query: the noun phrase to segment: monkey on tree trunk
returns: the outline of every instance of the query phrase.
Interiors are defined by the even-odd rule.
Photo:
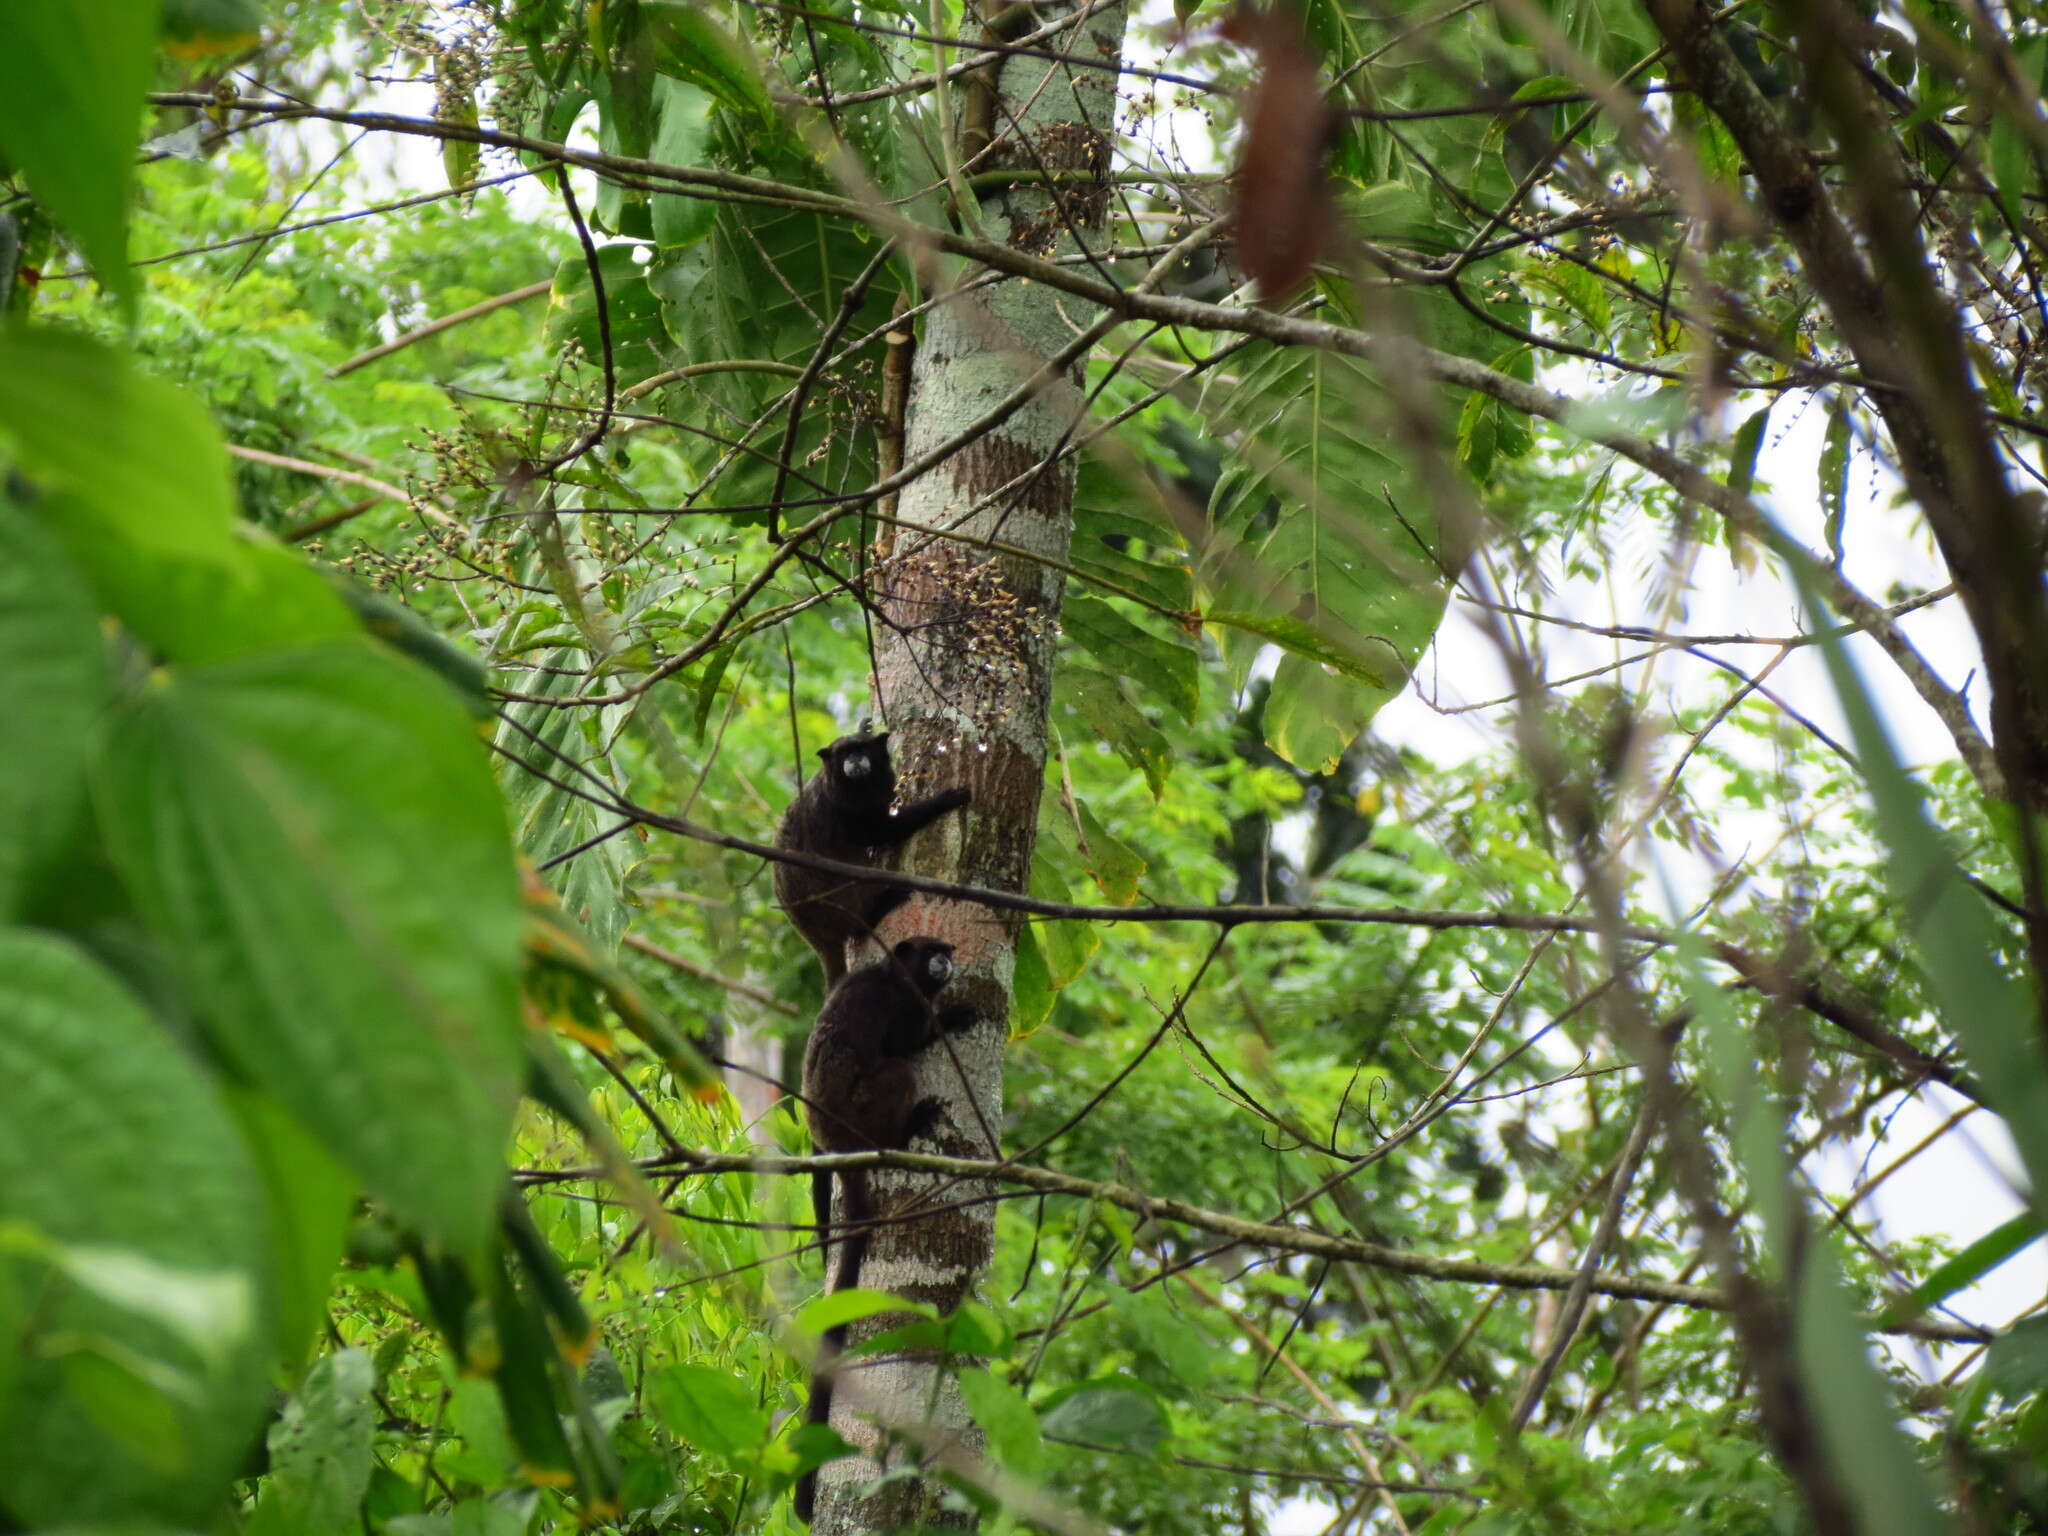
[[[897,782],[884,733],[846,736],[817,752],[824,765],[804,786],[779,822],[774,843],[781,849],[854,864],[877,865],[884,851],[893,849],[949,811],[969,805],[973,793],[966,787],[950,788],[897,810],[892,808]],[[778,861],[773,875],[777,899],[801,934],[819,954],[829,989],[847,973],[846,946],[850,941],[868,938],[884,917],[908,898],[903,888]]]
[[[886,958],[845,975],[831,990],[808,1040],[802,1078],[807,1117],[815,1150],[831,1153],[903,1148],[934,1125],[941,1110],[937,1100],[917,1095],[914,1059],[942,1033],[966,1029],[976,1021],[971,1005],[937,1006],[935,1000],[953,976],[952,945],[929,937],[900,941]],[[856,1288],[875,1212],[865,1169],[841,1172],[842,1230],[838,1271],[827,1291]],[[843,1327],[826,1334],[810,1384],[807,1423],[828,1424],[832,1410],[831,1363],[845,1342]],[[813,1174],[813,1208],[822,1246],[830,1256],[831,1173]],[[812,1520],[816,1474],[806,1472],[797,1485],[794,1510],[805,1522]]]

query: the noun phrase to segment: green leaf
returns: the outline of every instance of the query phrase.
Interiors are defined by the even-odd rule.
[[[1837,396],[1831,403],[1822,451],[1818,463],[1818,495],[1825,519],[1825,538],[1831,555],[1838,563],[1843,557],[1844,533],[1847,508],[1847,493],[1852,457],[1852,441],[1850,408],[1847,396]]]
[[[273,1091],[374,1194],[460,1251],[473,1251],[490,1225],[522,1055],[515,995],[522,916],[510,851],[489,771],[464,713],[437,680],[364,640],[191,669],[124,711],[101,757],[95,788],[102,819],[126,883],[177,965],[215,1042],[244,1072]]]
[[[454,1384],[449,1397],[449,1419],[464,1443],[464,1457],[476,1471],[473,1481],[496,1484],[517,1457],[507,1422],[503,1401],[493,1382],[474,1375],[465,1375]]]
[[[1827,552],[1841,562],[1841,535],[1849,514],[1849,464],[1851,460],[1851,441],[1849,437],[1849,398],[1837,394],[1827,413],[1827,435],[1821,442],[1821,510],[1827,521]]]
[[[42,488],[73,491],[92,516],[150,555],[179,555],[228,563],[234,558],[234,504],[227,460],[214,424],[196,397],[139,371],[118,355],[76,335],[38,329],[0,328],[0,434],[16,448],[19,468]],[[29,14],[68,12],[65,6],[33,6]]]
[[[1871,1362],[1863,1329],[1832,1253],[1809,1253],[1800,1273],[1796,1331],[1799,1371],[1837,1479],[1860,1517],[1860,1528],[1877,1536],[1941,1536],[1954,1528],[1937,1507],[1935,1491],[1910,1439],[1901,1430],[1887,1384]]]
[[[482,147],[476,142],[465,138],[449,137],[443,139],[441,147],[444,171],[450,189],[458,189],[466,186],[477,178]],[[478,125],[478,110],[473,90],[462,90],[455,93],[452,100],[444,101],[441,108],[442,120],[472,128]]]
[[[920,1317],[870,1337],[849,1348],[849,1353],[895,1354],[910,1351],[924,1351],[947,1356],[986,1357],[1007,1354],[1015,1338],[990,1309],[970,1301],[956,1311],[943,1317]],[[901,1303],[889,1310],[901,1312]]]
[[[263,17],[255,0],[164,0],[162,22],[167,51],[181,58],[201,57],[225,51],[238,51],[258,43]]]
[[[1109,602],[1080,592],[1067,596],[1060,614],[1061,628],[1098,661],[1141,686],[1190,723],[1199,705],[1199,657],[1183,637],[1163,638]]]
[[[276,1284],[274,1356],[287,1371],[301,1366],[309,1343],[325,1319],[337,1262],[344,1248],[358,1198],[358,1183],[272,1095],[233,1085],[225,1093],[264,1186]]]
[[[1128,905],[1137,900],[1139,882],[1147,870],[1146,860],[1107,831],[1085,803],[1076,801],[1085,843],[1079,851],[1087,872],[1112,904]]]
[[[157,0],[106,0],[96,5],[32,4],[8,8],[6,45],[0,48],[0,155],[23,170],[36,196],[72,234],[100,280],[132,307],[137,287],[126,249],[128,195],[145,95],[149,87],[160,19]]]
[[[1274,674],[1262,720],[1268,743],[1286,760],[1313,773],[1334,773],[1347,747],[1362,731],[1376,705],[1336,671],[1298,654],[1283,657]]]
[[[487,1498],[472,1498],[456,1503],[448,1513],[402,1515],[389,1520],[382,1526],[382,1536],[523,1536],[529,1522],[520,1510]]]
[[[1219,434],[1230,433],[1240,444],[1215,487],[1200,575],[1208,596],[1206,620],[1245,630],[1352,681],[1315,690],[1314,707],[1332,711],[1322,729],[1283,733],[1268,712],[1268,741],[1284,756],[1303,768],[1327,760],[1329,740],[1354,738],[1380,706],[1398,694],[1443,617],[1452,554],[1441,545],[1431,512],[1432,500],[1404,460],[1385,448],[1393,406],[1364,362],[1311,348],[1277,348],[1261,344],[1249,349],[1236,386],[1206,392],[1201,406]],[[1225,645],[1239,683],[1247,677],[1259,647]]]
[[[1918,1287],[1886,1308],[1883,1320],[1890,1324],[1909,1320],[1971,1285],[2042,1236],[2041,1227],[2031,1213],[2021,1213],[1969,1244],[1964,1250],[1937,1267]]]
[[[1766,428],[1775,401],[1771,401],[1745,418],[1731,440],[1728,485],[1739,494],[1747,496],[1754,485],[1756,464]]]
[[[1040,1426],[1045,1438],[1150,1457],[1170,1438],[1170,1427],[1163,1409],[1151,1395],[1134,1387],[1098,1385],[1090,1382],[1059,1396],[1041,1417]]]
[[[57,538],[93,587],[98,603],[170,660],[207,660],[354,632],[356,625],[323,580],[291,551],[238,538],[227,459],[212,421],[194,397],[135,369],[117,355],[78,337],[47,331],[0,330],[0,444],[12,446],[14,463],[37,487],[32,511]]]
[[[1194,602],[1192,572],[1183,536],[1154,487],[1111,469],[1093,452],[1081,454],[1074,497],[1074,530],[1069,560],[1076,569],[1113,589],[1132,594],[1178,613],[1190,611]]]
[[[1190,1393],[1199,1393],[1206,1389],[1216,1345],[1173,1306],[1157,1288],[1135,1292],[1112,1286],[1108,1292],[1113,1308],[1144,1346]]]
[[[1056,670],[1055,686],[1081,718],[1090,734],[1107,743],[1129,764],[1143,773],[1155,797],[1161,792],[1172,766],[1173,754],[1168,740],[1145,716],[1129,696],[1122,679],[1082,665],[1070,664]]]
[[[598,248],[598,267],[603,283],[614,364],[622,385],[642,376],[661,363],[655,345],[661,335],[660,306],[650,288],[640,254],[645,248],[632,243],[615,243]],[[557,265],[543,328],[548,344],[559,348],[574,340],[593,367],[603,367],[604,336],[599,323],[596,297],[586,257],[580,252]]]
[[[706,91],[686,82],[664,76],[654,82],[654,101],[657,123],[650,158],[666,164],[693,166],[703,162],[710,128],[713,99]],[[663,248],[689,245],[709,233],[718,205],[708,199],[671,192],[655,192],[650,199],[653,237]]]
[[[716,22],[705,7],[682,0],[642,0],[640,11],[654,38],[656,66],[660,72],[699,87],[736,112],[756,119],[762,127],[781,121],[763,84],[760,71],[736,37]]]
[[[1058,992],[1052,984],[1044,955],[1038,943],[1034,926],[1027,924],[1018,933],[1012,982],[1011,1028],[1015,1033],[1026,1034],[1043,1024],[1050,1015]]]
[[[729,1372],[707,1366],[676,1364],[664,1366],[650,1375],[645,1388],[650,1407],[662,1425],[684,1443],[718,1455],[731,1456],[759,1449],[769,1436],[769,1414],[758,1402],[753,1387],[745,1380]]]
[[[1528,81],[1516,89],[1510,100],[1518,103],[1558,96],[1580,96],[1586,94],[1579,82],[1568,76],[1546,75]]]
[[[1984,1361],[1982,1375],[1994,1390],[2012,1403],[2048,1390],[2048,1318],[2037,1317],[2021,1321],[1992,1343]]]
[[[409,606],[370,589],[330,568],[323,573],[348,609],[368,634],[441,677],[456,692],[472,719],[495,719],[496,705],[489,693],[489,674],[473,652],[456,645]]]
[[[959,1371],[956,1378],[971,1416],[987,1437],[989,1450],[1001,1467],[1033,1480],[1042,1474],[1047,1457],[1038,1419],[1024,1395],[1006,1381],[984,1369],[972,1368]]]
[[[56,496],[37,509],[91,580],[101,603],[163,659],[172,662],[209,662],[358,635],[361,628],[333,587],[293,551],[265,543],[236,544],[225,560],[148,551],[123,528],[113,527],[82,511],[74,497]]]
[[[84,773],[88,749],[98,718],[109,706],[111,681],[95,603],[88,586],[52,537],[9,501],[0,496],[0,657],[0,719],[20,749],[0,753],[0,921],[20,913],[33,880],[75,829],[86,806]]]
[[[2027,133],[2002,114],[1992,124],[1989,136],[1989,157],[1993,183],[2007,218],[2020,226],[2026,215],[2026,206],[2034,189],[2034,162]]]
[[[128,992],[86,954],[53,937],[10,929],[0,941],[0,1119],[19,1133],[0,1138],[0,1322],[8,1340],[9,1367],[0,1373],[0,1478],[9,1514],[32,1525],[146,1514],[171,1521],[210,1519],[266,1407],[268,1252],[260,1184],[213,1084]]]
[[[510,1436],[523,1476],[545,1487],[569,1487],[578,1481],[575,1456],[566,1434],[554,1384],[558,1355],[545,1314],[531,1289],[516,1285],[503,1255],[490,1258],[489,1304],[499,1350],[492,1371]]]
[[[368,1353],[351,1347],[321,1357],[270,1430],[268,1440],[273,1476],[264,1500],[266,1513],[280,1531],[299,1536],[325,1536],[358,1530],[358,1508],[370,1479],[376,1424],[372,1392],[376,1378]]]
[[[1391,685],[1401,666],[1398,655],[1389,647],[1376,654],[1329,641],[1305,623],[1284,615],[1214,608],[1203,615],[1207,624],[1237,630],[1280,645],[1314,663],[1382,690]]]
[[[928,1304],[914,1303],[888,1293],[861,1288],[850,1288],[819,1296],[799,1310],[796,1321],[805,1332],[821,1335],[830,1330],[867,1317],[890,1313],[911,1312],[925,1319],[937,1319],[937,1309]]]

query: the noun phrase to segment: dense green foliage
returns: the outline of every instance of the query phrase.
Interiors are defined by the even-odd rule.
[[[1302,9],[1331,99],[1334,223],[1306,312],[1252,303],[1206,249],[1150,275],[1214,308],[1126,316],[1086,357],[1073,532],[1030,894],[1056,906],[1019,939],[1001,1142],[1015,1158],[980,1301],[898,1332],[949,1363],[987,1447],[954,1502],[1000,1528],[1781,1533],[2048,1530],[2048,1331],[1980,1313],[1976,1285],[2035,1238],[2048,1162],[2040,833],[2023,714],[1999,715],[1995,757],[1963,696],[1896,639],[1929,540],[1951,556],[1883,381],[1722,108],[1669,65],[1659,13],[1617,0],[1393,9],[1317,0]],[[0,1526],[426,1536],[794,1529],[789,1484],[839,1445],[801,1417],[803,1373],[819,1332],[883,1299],[819,1301],[800,1113],[760,1092],[821,1002],[814,959],[775,909],[761,858],[678,828],[762,841],[814,750],[868,713],[885,346],[894,307],[984,269],[934,96],[881,88],[953,62],[977,33],[955,5],[369,0],[52,0],[0,18],[0,1093]],[[2039,478],[2040,245],[2044,16],[1913,4],[1897,14],[1762,4],[1724,21],[1748,81],[1856,209],[1877,205],[1813,38],[1869,64],[1941,270],[1935,321],[1883,267],[1902,320],[1959,334],[1973,394],[1936,446]],[[1130,75],[1107,251],[1032,274],[1131,287],[1221,203],[1202,165],[1235,157],[1255,59],[1192,3],[1132,34],[1180,82]],[[1971,1101],[2012,1130],[2018,1200],[1977,1169],[1983,1230],[1902,1238],[1863,1197],[1902,1152],[1902,1107]],[[2004,701],[2042,565],[2037,525],[2005,609],[1953,569],[1976,650]],[[1687,618],[1736,590],[1802,615],[1803,633],[1715,646]],[[1411,689],[1446,702],[1445,726],[1375,735],[1375,713]],[[1757,650],[1826,656],[1795,703],[1764,683]],[[1904,740],[1894,661],[1952,737]],[[1315,906],[1165,922],[1146,907]],[[1433,671],[1431,643],[1506,682]],[[1825,423],[1813,454],[1784,435],[1802,411]]]

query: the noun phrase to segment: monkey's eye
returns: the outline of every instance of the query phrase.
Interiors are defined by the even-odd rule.
[[[954,967],[949,956],[942,952],[934,952],[928,959],[927,968],[930,979],[941,983],[949,978]]]
[[[865,756],[850,756],[841,763],[841,775],[847,779],[856,780],[866,777],[872,768],[871,761]]]

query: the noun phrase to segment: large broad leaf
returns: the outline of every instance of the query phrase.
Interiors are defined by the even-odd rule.
[[[1110,468],[1096,452],[1080,455],[1074,502],[1074,531],[1069,561],[1087,580],[1070,584],[1070,592],[1131,597],[1182,613],[1193,608],[1193,581],[1185,540],[1156,489]]]
[[[1007,1470],[1029,1477],[1039,1476],[1045,1464],[1044,1442],[1036,1413],[1019,1389],[984,1369],[972,1368],[959,1371],[956,1380],[971,1415],[987,1436],[991,1456]]]
[[[762,420],[763,425],[703,492],[706,502],[721,506],[757,508],[772,496],[787,412],[774,408],[818,346],[821,331],[838,315],[846,289],[870,266],[882,244],[866,229],[803,212],[718,204],[707,235],[685,249],[662,252],[648,277],[676,352],[691,359],[733,359],[729,367],[680,383],[669,395],[664,411],[709,433],[707,459],[735,437],[734,425]],[[874,390],[880,351],[872,349],[864,358],[825,375],[809,395],[783,493],[787,500],[810,501],[870,484],[876,471],[865,394]],[[875,273],[841,345],[884,326],[901,289],[894,263]],[[791,513],[799,522],[816,513],[816,505]]]
[[[195,1063],[94,960],[58,939],[13,929],[0,937],[0,1118],[11,1130],[0,1138],[0,1316],[11,1364],[0,1375],[0,1506],[27,1525],[149,1514],[170,1520],[210,1518],[252,1439],[267,1401],[265,1304],[269,1253],[259,1182],[217,1092]]]
[[[153,554],[230,560],[233,552],[233,497],[227,461],[213,424],[196,398],[142,372],[112,352],[77,336],[45,330],[0,329],[0,438],[14,443],[18,466],[42,487],[73,491],[94,515],[120,524],[139,546]],[[38,6],[32,12],[67,10]]]
[[[728,1457],[756,1450],[768,1435],[768,1412],[758,1405],[753,1384],[729,1372],[704,1365],[670,1364],[649,1375],[645,1389],[650,1409],[663,1426],[684,1443],[713,1454]]]
[[[95,788],[110,842],[136,900],[172,953],[221,1050],[282,1100],[378,1197],[454,1246],[474,1250],[489,1226],[522,1055],[515,997],[522,915],[498,795],[461,707],[435,679],[365,640],[192,669],[126,711],[104,749]]]
[[[142,372],[117,355],[78,337],[46,331],[0,331],[0,462],[21,470],[35,490],[34,510],[90,583],[99,603],[168,660],[208,660],[351,633],[356,623],[332,591],[295,553],[238,538],[228,463],[217,430],[196,398]]]
[[[228,1099],[267,1195],[275,1293],[273,1343],[274,1357],[285,1370],[295,1371],[303,1364],[307,1348],[325,1318],[336,1266],[358,1204],[359,1184],[272,1094],[239,1086],[229,1090]]]
[[[555,347],[575,340],[593,366],[602,367],[607,339],[620,387],[642,378],[662,364],[655,346],[660,337],[660,310],[648,285],[647,270],[639,262],[640,246],[622,243],[604,246],[598,249],[598,267],[604,290],[606,329],[600,325],[597,298],[587,258],[580,253],[564,259],[556,269],[544,324],[546,340]]]
[[[658,262],[649,282],[664,304],[663,320],[680,353],[695,359],[755,359],[802,366],[816,348],[822,329],[838,311],[845,288],[867,268],[879,249],[879,239],[863,227],[801,211],[758,208],[719,203],[708,239],[684,253]],[[901,288],[892,266],[876,275],[865,295],[861,312],[843,340],[851,340],[885,322]]]
[[[0,754],[0,921],[18,915],[28,884],[61,843],[84,806],[84,767],[90,738],[111,695],[105,648],[90,590],[53,539],[18,508],[0,497],[0,652],[8,661],[0,670],[0,716],[16,748]]]
[[[738,38],[711,16],[710,7],[685,0],[642,0],[639,11],[652,37],[655,65],[662,75],[687,82],[713,96],[753,131],[773,131],[782,120],[766,90],[761,69]]]
[[[1149,1459],[1171,1436],[1171,1424],[1156,1398],[1129,1378],[1083,1383],[1056,1396],[1039,1422],[1044,1437],[1083,1446],[1105,1448]]]
[[[667,164],[693,166],[702,163],[711,124],[712,97],[703,89],[679,80],[659,76],[654,83],[656,123],[651,152],[654,159]],[[652,235],[662,247],[675,247],[694,243],[710,231],[718,204],[707,199],[660,191],[650,196]]]
[[[1199,576],[1209,596],[1206,613],[1241,681],[1265,642],[1276,643],[1293,653],[1274,680],[1266,731],[1272,747],[1298,766],[1327,772],[1380,706],[1399,693],[1442,618],[1448,587],[1430,496],[1419,487],[1401,449],[1390,443],[1391,403],[1362,361],[1314,349],[1260,346],[1252,348],[1234,386],[1204,396],[1203,411],[1236,447],[1216,487]]]
[[[92,582],[99,603],[163,659],[172,662],[209,662],[358,635],[361,628],[332,585],[293,551],[267,543],[234,544],[223,559],[150,551],[132,527],[148,510],[117,522],[95,515],[71,495],[55,495],[38,505],[37,513]]]
[[[0,47],[0,155],[25,171],[34,193],[71,232],[101,281],[131,303],[136,288],[126,253],[127,197],[160,16],[157,0],[105,0],[97,5],[32,4],[8,7],[5,47]]]

